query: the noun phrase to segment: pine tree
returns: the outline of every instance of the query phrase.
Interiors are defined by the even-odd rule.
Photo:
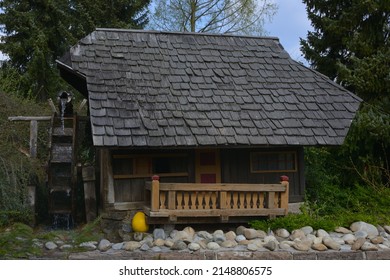
[[[25,0],[2,0],[0,4],[0,30],[4,35],[0,44],[0,50],[10,58],[3,67],[2,79],[8,79],[7,73],[12,73],[13,87],[7,80],[7,90],[12,90],[23,96],[34,97],[38,100],[46,100],[49,96],[53,95],[64,86],[59,77],[55,64],[55,60],[64,54],[68,48],[97,27],[136,28],[142,28],[147,22],[147,7],[150,1],[136,0],[38,0],[33,1]],[[15,70],[18,76],[15,80]],[[0,86],[5,82],[1,81]]]
[[[309,18],[315,30],[308,33],[307,40],[301,40],[301,50],[312,67],[351,90],[367,101],[385,98],[389,95],[390,83],[389,67],[390,63],[390,1],[384,0],[304,0]]]
[[[306,5],[307,14],[315,30],[308,33],[307,39],[301,41],[301,49],[305,57],[314,69],[328,76],[361,97],[363,101],[359,112],[349,132],[346,142],[338,152],[333,153],[335,162],[333,164],[341,167],[340,180],[352,182],[357,178],[361,178],[363,183],[370,185],[382,185],[389,186],[390,178],[390,42],[390,0],[302,0]]]

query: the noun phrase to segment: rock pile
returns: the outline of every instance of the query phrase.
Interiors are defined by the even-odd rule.
[[[114,250],[119,250],[143,252],[160,252],[179,251],[192,252],[205,250],[218,251],[224,251],[228,250],[241,251],[317,251],[326,251],[330,250],[339,251],[373,251],[390,250],[390,226],[376,226],[363,222],[355,222],[348,228],[341,227],[337,228],[332,232],[327,232],[321,229],[315,230],[309,226],[294,230],[291,232],[285,229],[280,229],[273,231],[265,232],[261,230],[240,226],[234,231],[225,232],[221,230],[217,230],[213,232],[203,231],[196,232],[192,227],[187,227],[182,230],[157,228],[151,233],[134,233],[131,240],[115,243],[111,243],[108,239],[103,239],[98,242],[86,242],[76,245],[88,251],[93,250],[98,250],[102,252],[106,252]],[[60,244],[50,241],[45,244],[46,250],[69,250],[70,244]]]

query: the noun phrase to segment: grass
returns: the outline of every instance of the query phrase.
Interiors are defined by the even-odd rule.
[[[86,249],[76,246],[83,242],[92,241],[98,241],[103,238],[103,234],[100,228],[100,217],[94,221],[74,230],[48,230],[39,228],[35,229],[23,223],[14,223],[13,225],[6,227],[0,229],[0,259],[28,259],[32,257],[39,257],[44,255],[48,251],[42,246],[49,241],[57,242],[61,241],[67,244],[73,245],[73,248],[68,251],[71,252],[79,252]]]

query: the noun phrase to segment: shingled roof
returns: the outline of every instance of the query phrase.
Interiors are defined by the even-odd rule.
[[[337,145],[342,144],[361,101],[358,97],[320,74],[292,60],[275,37],[250,37],[193,33],[174,33],[130,30],[98,29],[70,49],[68,55],[58,61],[62,76],[88,94],[94,146],[127,147],[162,147],[247,145]]]

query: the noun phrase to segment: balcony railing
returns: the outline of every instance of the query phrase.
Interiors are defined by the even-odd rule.
[[[287,176],[282,176],[280,184],[224,184],[219,183],[215,184],[179,183],[159,183],[159,176],[153,176],[152,181],[146,183],[147,198],[145,211],[150,218],[161,218],[168,217],[170,221],[174,222],[181,217],[219,217],[221,221],[228,221],[230,217],[259,216],[267,216],[272,217],[286,215],[288,212],[288,197],[289,185]]]

